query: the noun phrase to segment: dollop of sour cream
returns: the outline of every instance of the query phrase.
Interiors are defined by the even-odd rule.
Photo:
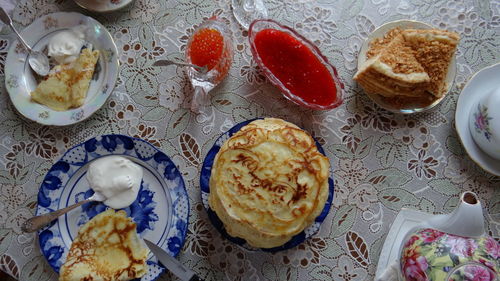
[[[83,46],[85,41],[85,37],[84,33],[81,28],[72,28],[72,29],[61,31],[52,36],[49,41],[48,48],[48,55],[56,60],[60,64],[65,64],[70,63],[74,61],[79,57],[80,51]]]
[[[121,209],[129,206],[136,200],[143,176],[143,170],[140,166],[128,159],[121,156],[116,156],[112,155],[96,159],[90,163],[86,176],[86,177],[93,191],[101,193],[106,199],[103,203],[108,206],[115,209]]]

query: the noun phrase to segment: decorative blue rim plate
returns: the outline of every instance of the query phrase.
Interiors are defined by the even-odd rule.
[[[260,250],[268,252],[276,252],[292,248],[298,245],[318,232],[321,224],[324,221],[330,210],[334,194],[334,182],[330,171],[330,177],[328,181],[329,185],[329,193],[328,198],[322,211],[319,216],[315,219],[314,223],[298,234],[292,237],[293,238],[281,246],[272,248],[255,248],[247,244],[245,240],[240,238],[234,237],[228,234],[224,227],[222,222],[213,210],[209,206],[208,201],[208,197],[210,193],[210,189],[209,185],[212,167],[216,155],[219,151],[224,142],[237,132],[244,126],[255,120],[263,118],[256,118],[239,123],[223,134],[218,138],[213,146],[208,152],[203,164],[200,176],[201,197],[203,205],[208,214],[209,219],[216,229],[228,240],[249,250]],[[315,142],[319,152],[325,155],[324,149],[315,139]],[[334,170],[332,166],[330,170]]]
[[[85,176],[90,162],[103,156],[112,155],[120,155],[133,161],[142,167],[144,171],[143,179],[137,199],[128,207],[124,209],[128,216],[132,218],[137,225],[137,231],[140,237],[153,241],[171,255],[176,256],[182,247],[186,236],[189,214],[189,202],[183,179],[175,164],[165,154],[149,143],[143,140],[122,135],[105,135],[90,139],[68,150],[59,161],[54,164],[45,177],[39,191],[36,216],[69,206],[90,197],[93,193],[89,186]],[[43,254],[52,268],[58,272],[65,260],[72,242],[81,226],[96,215],[107,209],[103,203],[90,202],[60,217],[38,233],[40,247]],[[139,280],[147,281],[156,279],[165,269],[151,253],[148,260],[148,272]]]

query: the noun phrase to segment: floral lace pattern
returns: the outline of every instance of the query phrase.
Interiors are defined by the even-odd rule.
[[[191,214],[187,237],[178,258],[206,280],[373,280],[381,246],[395,216],[403,206],[431,213],[449,212],[455,207],[461,191],[470,190],[478,194],[487,214],[487,232],[494,237],[500,236],[500,188],[500,179],[484,172],[470,160],[461,145],[454,128],[454,114],[459,93],[472,74],[500,60],[500,5],[498,1],[468,0],[356,0],[324,1],[298,0],[291,1],[265,0],[271,18],[293,28],[318,45],[322,52],[337,69],[347,92],[342,106],[330,111],[313,111],[297,107],[284,98],[266,79],[251,57],[247,32],[234,21],[229,0],[136,0],[133,5],[115,13],[91,15],[108,29],[117,44],[121,68],[115,89],[103,108],[86,120],[68,127],[40,126],[19,116],[8,99],[5,84],[14,87],[24,82],[2,75],[7,51],[14,43],[19,53],[24,51],[16,42],[14,35],[4,25],[0,33],[0,209],[0,269],[10,272],[21,280],[53,280],[55,276],[34,241],[34,235],[21,234],[20,223],[34,214],[40,182],[54,162],[70,147],[96,136],[113,133],[125,134],[146,140],[169,155],[184,177],[190,200]],[[198,175],[205,156],[219,136],[237,123],[259,117],[281,117],[309,131],[322,144],[334,167],[335,193],[332,209],[316,235],[297,247],[280,253],[249,252],[224,239],[211,224],[201,204]],[[460,33],[462,38],[457,53],[457,75],[451,92],[434,111],[412,115],[398,115],[387,112],[372,103],[352,79],[356,70],[357,54],[362,43],[375,28],[386,22],[403,18],[417,20]],[[151,66],[159,58],[182,59],[189,36],[202,21],[215,15],[230,24],[234,39],[235,56],[228,77],[210,93],[211,105],[204,115],[195,115],[189,109],[193,91],[183,68]],[[79,11],[73,1],[19,0],[12,15],[15,25],[21,29],[43,15],[56,11]],[[427,264],[415,258],[413,269],[423,271]],[[165,274],[158,280],[170,280],[171,274]],[[175,241],[171,241],[171,247],[182,247]]]

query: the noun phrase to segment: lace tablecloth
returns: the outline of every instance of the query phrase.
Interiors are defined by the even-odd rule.
[[[67,149],[91,137],[108,133],[121,133],[146,139],[168,154],[178,166],[186,182],[192,208],[187,237],[179,259],[208,280],[372,280],[383,241],[399,209],[406,207],[437,213],[449,212],[455,206],[462,191],[471,190],[479,194],[486,212],[488,234],[498,237],[500,232],[500,179],[483,171],[467,157],[454,128],[454,112],[460,90],[473,73],[500,60],[500,2],[485,0],[318,0],[265,0],[271,17],[292,27],[315,43],[337,68],[346,88],[347,95],[342,106],[331,111],[314,111],[302,109],[285,100],[260,72],[251,56],[247,34],[234,20],[228,0],[137,0],[133,6],[119,13],[92,16],[105,25],[113,36],[120,52],[121,70],[115,90],[105,106],[86,121],[67,127],[43,127],[19,117],[5,92],[3,67],[9,46],[15,42],[10,30],[4,27],[0,35],[0,136],[0,268],[20,280],[55,280],[56,276],[41,254],[34,234],[22,234],[20,224],[35,212],[39,184],[49,168]],[[335,192],[333,207],[317,235],[295,248],[274,254],[247,251],[225,240],[210,223],[200,201],[199,179],[200,164],[218,136],[236,123],[252,118],[266,116],[279,117],[295,123],[311,132],[324,147],[334,166]],[[369,33],[382,24],[397,19],[414,19],[460,33],[462,38],[457,55],[458,71],[453,89],[439,106],[432,112],[405,116],[392,114],[374,105],[352,79],[360,46]],[[211,107],[206,115],[195,115],[188,110],[193,90],[182,68],[154,68],[151,63],[161,57],[176,57],[182,54],[194,26],[214,15],[230,23],[234,35],[235,58],[228,78],[211,93]],[[39,16],[59,10],[84,12],[70,1],[20,0],[13,12],[14,23],[20,28],[29,24]],[[159,280],[171,280],[170,274],[165,274]]]

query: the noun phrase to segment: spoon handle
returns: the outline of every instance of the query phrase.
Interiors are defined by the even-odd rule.
[[[19,40],[24,47],[30,54],[32,51],[31,47],[27,44],[15,28],[10,17],[6,11],[2,8],[0,8],[0,20],[11,28],[11,29],[17,36]]]
[[[73,209],[78,207],[86,203],[93,201],[95,201],[91,199],[87,199],[79,202],[68,207],[58,210],[45,214],[33,217],[25,221],[21,227],[22,231],[27,232],[27,233],[36,231],[43,227],[57,218]]]
[[[192,67],[199,71],[203,73],[205,73],[207,72],[207,68],[206,66],[200,67],[200,66],[188,63],[180,62],[176,62],[171,60],[163,59],[161,60],[155,61],[153,64],[153,66],[165,66],[172,65],[183,66],[187,66]]]

